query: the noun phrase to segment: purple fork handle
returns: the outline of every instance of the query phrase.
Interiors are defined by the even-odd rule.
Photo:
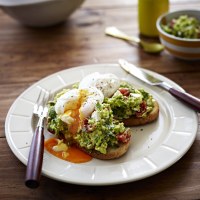
[[[170,94],[171,94],[175,97],[191,106],[195,111],[200,112],[200,99],[197,98],[187,93],[182,92],[175,89],[174,88],[170,88],[169,90]]]
[[[30,149],[28,161],[27,165],[26,174],[25,185],[30,188],[37,188],[39,185],[40,178],[42,165],[43,160],[44,144],[44,137],[43,133],[44,129],[43,127],[37,127],[34,135],[33,136],[33,137]]]

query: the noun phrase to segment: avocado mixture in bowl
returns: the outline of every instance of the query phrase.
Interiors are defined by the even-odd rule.
[[[185,15],[181,15],[177,18],[174,18],[169,22],[165,25],[164,24],[161,26],[163,30],[167,33],[171,34],[177,37],[183,38],[194,39],[200,38],[200,23],[197,18],[191,16]]]

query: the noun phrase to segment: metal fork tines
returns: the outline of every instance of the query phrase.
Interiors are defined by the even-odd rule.
[[[39,186],[39,182],[41,173],[43,159],[44,145],[44,133],[43,135],[44,129],[44,118],[47,117],[48,110],[47,103],[50,99],[51,97],[50,92],[45,91],[41,89],[36,102],[34,106],[33,113],[39,117],[38,123],[34,135],[33,133],[33,137],[29,153],[28,161],[27,163],[26,178],[25,183],[27,187],[31,188],[35,188]]]
[[[43,122],[45,117],[47,117],[48,109],[47,104],[50,99],[50,92],[47,92],[43,90],[40,90],[40,92],[37,99],[36,104],[35,103],[33,113],[37,115],[39,118],[38,125],[36,126],[43,126]]]
[[[41,89],[36,102],[34,106],[34,108],[33,113],[39,115],[37,116],[41,116],[45,114],[46,114],[47,106],[47,102],[49,101],[50,93],[51,92],[47,92]]]

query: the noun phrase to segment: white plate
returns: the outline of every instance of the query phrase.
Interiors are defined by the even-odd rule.
[[[33,106],[36,101],[40,88],[53,91],[57,91],[62,88],[70,85],[81,80],[86,75],[97,71],[101,73],[106,73],[110,72],[115,74],[122,79],[127,81],[133,84],[137,87],[142,87],[151,93],[159,103],[160,107],[160,114],[158,120],[148,125],[133,128],[133,132],[130,149],[124,156],[118,159],[109,161],[105,161],[94,159],[92,161],[82,164],[74,164],[60,159],[52,155],[45,151],[42,171],[43,175],[47,176],[54,179],[65,182],[86,185],[106,185],[123,183],[142,179],[150,176],[162,171],[170,166],[180,159],[187,151],[191,146],[195,138],[197,132],[198,122],[197,114],[192,110],[180,102],[165,91],[157,87],[151,87],[138,80],[125,72],[116,64],[94,64],[92,65],[73,68],[58,72],[39,81],[30,87],[19,96],[15,101],[8,112],[5,125],[6,137],[9,145],[13,152],[20,161],[26,165],[31,141],[34,131],[34,123],[32,119],[32,114]],[[158,74],[148,71],[155,76],[167,82],[178,89],[183,90],[178,85],[166,78]],[[46,138],[51,135],[46,131],[45,136]]]

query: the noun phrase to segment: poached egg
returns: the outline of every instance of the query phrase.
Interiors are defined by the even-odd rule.
[[[90,88],[86,88],[82,89],[83,88],[69,90],[58,98],[56,103],[55,106],[55,110],[58,115],[59,115],[60,119],[68,125],[69,131],[70,133],[74,134],[78,132],[82,127],[84,119],[85,119],[90,116],[95,109],[95,107],[98,102],[102,103],[104,99],[104,95],[103,94],[100,90],[95,87],[88,87]]]
[[[99,72],[95,72],[95,73],[90,74],[84,77],[80,83],[79,86],[80,89],[86,88],[95,87],[100,90],[101,90],[105,97],[110,97],[116,92],[120,85],[120,81],[118,77],[115,75],[110,73],[104,74],[100,74]]]

